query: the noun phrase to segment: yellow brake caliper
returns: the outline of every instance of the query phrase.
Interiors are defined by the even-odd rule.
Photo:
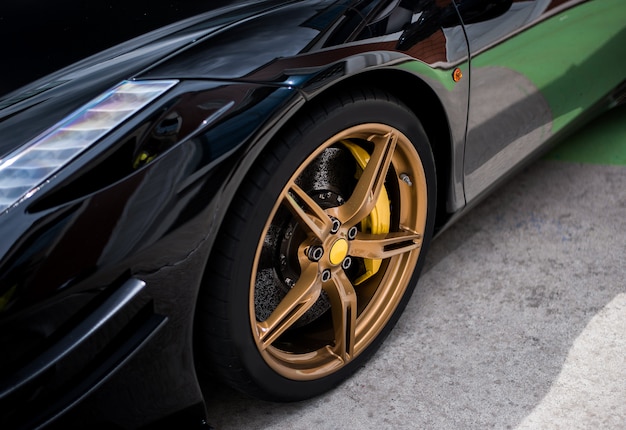
[[[361,221],[361,231],[373,234],[387,234],[390,230],[390,224],[391,218],[389,196],[383,184],[380,194],[374,207],[370,214]],[[357,171],[357,180],[360,175],[370,159],[370,155],[360,146],[348,141],[340,142],[350,151],[357,162],[361,170]],[[383,261],[379,259],[363,259],[366,271],[355,281],[355,285],[359,285],[376,274],[379,270]]]

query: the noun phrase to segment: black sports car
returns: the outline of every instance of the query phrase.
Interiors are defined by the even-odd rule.
[[[511,172],[592,117],[624,101],[626,93],[626,2],[619,0],[275,0],[231,2],[207,0],[65,2],[5,2],[0,8],[0,33],[3,41],[0,91],[0,428],[133,428],[170,423],[200,426],[206,416],[200,382],[216,377],[253,396],[276,401],[302,400],[332,388],[361,366],[391,330],[414,290],[431,237],[452,223]]]

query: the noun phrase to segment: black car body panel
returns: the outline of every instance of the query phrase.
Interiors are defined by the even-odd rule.
[[[73,0],[54,3],[36,2],[5,2],[0,13],[3,40],[20,41],[5,46],[4,57],[11,64],[11,68],[4,68],[1,73],[0,96],[80,61],[82,66],[126,53],[147,45],[162,45],[162,55],[195,39],[222,27],[289,2],[290,0],[234,2],[226,0],[213,0],[209,2],[198,0],[175,0],[168,2],[154,2],[143,0],[128,2],[113,0],[98,2],[85,2]],[[96,54],[101,54],[86,64],[81,61]],[[27,15],[28,23],[22,22]]]
[[[544,147],[539,145],[574,124],[574,116],[550,137],[540,136],[506,165],[496,165],[505,147],[552,123],[552,111],[543,90],[516,69],[477,67],[493,46],[504,46],[512,35],[531,31],[534,26],[568,10],[598,2],[562,1],[545,2],[524,21],[506,19],[515,1],[373,1],[328,0],[318,1],[208,2],[137,4],[118,33],[108,11],[127,11],[122,2],[102,2],[87,10],[48,6],[40,10],[42,21],[67,24],[69,38],[47,44],[43,26],[36,45],[12,47],[0,83],[0,164],[17,150],[122,81],[176,80],[179,84],[114,129],[21,200],[0,214],[0,389],[0,428],[70,427],[87,421],[107,427],[134,428],[154,424],[185,410],[199,426],[203,418],[203,398],[196,375],[193,345],[194,309],[199,289],[212,287],[202,272],[235,191],[253,162],[285,124],[319,95],[348,87],[377,85],[395,94],[423,120],[438,166],[438,228],[443,228],[512,169]],[[512,81],[522,86],[528,97],[502,100],[507,112],[539,112],[514,130],[502,111],[472,109],[475,92],[505,90]],[[91,33],[76,21],[76,9],[106,35],[101,45],[88,45],[48,63],[55,71],[45,69],[48,50]],[[592,95],[594,108],[601,110],[616,104],[624,67],[611,74],[612,81]],[[498,33],[474,38],[469,28],[501,19]],[[624,29],[614,34],[603,58],[610,58],[624,39]],[[0,16],[15,23],[22,6],[14,6]],[[40,61],[47,76],[24,72],[20,67],[34,68]],[[506,134],[485,147],[485,135]],[[466,76],[457,83],[451,79],[456,68]],[[155,19],[144,19],[144,9]],[[149,34],[125,41],[151,29]]]

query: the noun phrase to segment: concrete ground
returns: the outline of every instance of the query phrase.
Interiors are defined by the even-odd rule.
[[[475,429],[626,429],[626,164],[626,109],[621,108],[600,119],[550,154],[523,171],[434,241],[419,285],[402,318],[378,353],[353,377],[333,391],[312,400],[291,404],[275,404],[250,399],[223,387],[207,398],[211,423],[218,429]]]

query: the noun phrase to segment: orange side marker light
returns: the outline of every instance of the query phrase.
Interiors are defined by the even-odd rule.
[[[460,68],[455,68],[452,74],[452,79],[453,77],[454,82],[458,82],[462,79],[463,75],[463,74]]]

